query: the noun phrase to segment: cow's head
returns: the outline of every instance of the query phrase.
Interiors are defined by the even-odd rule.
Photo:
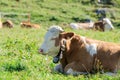
[[[70,44],[70,42],[71,38],[75,35],[74,34],[73,32],[63,32],[65,33],[60,33],[59,36],[58,40],[59,38],[60,48],[58,53],[53,59],[53,63],[58,63],[59,60],[62,59],[62,55],[68,50],[71,48],[69,48]]]
[[[59,42],[61,47],[64,46],[65,46],[65,52],[68,52],[69,50],[73,50],[73,48],[77,47],[75,46],[79,44],[78,43],[80,39],[80,37],[78,36],[76,36],[76,34],[72,32],[63,32],[65,33],[61,33],[59,36]],[[73,46],[74,46],[76,47],[72,47]]]
[[[110,30],[114,29],[114,28],[111,22],[108,18],[103,18],[103,22],[105,23],[105,30]]]
[[[40,53],[45,54],[51,54],[52,52],[52,54],[56,52],[57,51],[59,51],[59,47],[58,49],[59,45],[58,38],[59,34],[63,32],[64,30],[59,26],[51,26],[48,30],[44,37],[44,41],[41,46],[39,50]]]

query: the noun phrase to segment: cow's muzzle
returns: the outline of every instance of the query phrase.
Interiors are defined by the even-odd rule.
[[[43,53],[43,49],[39,49],[38,52],[39,53]]]

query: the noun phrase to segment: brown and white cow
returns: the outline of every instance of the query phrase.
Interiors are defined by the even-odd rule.
[[[24,21],[20,23],[21,27],[24,28],[40,28],[40,25],[31,23],[26,21]]]
[[[102,32],[106,31],[109,31],[114,29],[114,28],[111,22],[108,18],[103,18],[103,20],[95,22],[94,21],[93,29],[95,30],[104,31]]]
[[[26,21],[22,21],[20,24],[21,27],[24,28],[40,28],[40,25],[38,24],[31,23],[30,15],[31,16],[30,14],[26,15],[28,16],[28,20]]]
[[[89,30],[90,29],[102,31],[109,31],[114,29],[114,28],[110,20],[111,19],[105,18],[104,17],[102,21],[100,21],[92,22],[92,21],[85,23],[70,23],[70,27],[74,29],[85,29]]]
[[[60,47],[61,45],[60,50],[62,50],[63,51],[59,51],[59,55],[56,56],[63,56],[58,58],[60,58],[60,62],[61,64],[56,66],[55,69],[57,71],[62,72],[66,74],[78,75],[79,74],[87,74],[92,72],[95,71],[100,72],[98,71],[111,72],[116,73],[119,69],[120,71],[120,45],[115,43],[100,41],[101,40],[96,40],[92,39],[77,35],[72,32],[64,32],[59,35]],[[57,61],[55,60],[54,60],[55,62]],[[61,54],[63,55],[60,55]]]
[[[12,21],[10,20],[6,20],[6,21],[2,23],[3,28],[4,27],[13,28],[14,26]]]

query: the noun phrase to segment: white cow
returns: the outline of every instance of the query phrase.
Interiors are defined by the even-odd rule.
[[[44,41],[39,49],[39,52],[43,54],[54,55],[58,50],[59,52],[59,44],[58,43],[54,43],[57,41],[59,34],[60,33],[64,31],[60,26],[59,26],[53,25],[55,26],[51,26],[48,30],[44,37]]]

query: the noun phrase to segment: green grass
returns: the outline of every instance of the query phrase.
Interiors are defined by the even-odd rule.
[[[103,75],[99,74],[91,75],[84,76],[86,75],[80,75],[75,77],[73,76],[68,76],[58,73],[54,72],[53,69],[55,65],[52,61],[53,57],[52,56],[44,55],[39,54],[38,51],[39,46],[42,44],[44,36],[46,32],[48,27],[55,24],[60,25],[66,30],[64,31],[71,31],[82,36],[84,36],[95,39],[111,42],[120,43],[120,30],[118,24],[119,26],[120,22],[119,19],[115,20],[112,19],[113,23],[114,21],[115,30],[108,32],[103,32],[88,30],[74,30],[67,27],[63,26],[63,23],[66,23],[75,22],[75,19],[80,20],[80,19],[89,18],[89,17],[95,20],[97,19],[96,15],[90,10],[92,10],[100,7],[95,7],[95,5],[87,4],[81,4],[79,0],[28,0],[20,0],[20,2],[16,2],[15,0],[0,0],[0,12],[12,13],[16,13],[14,14],[8,15],[2,18],[2,22],[3,20],[4,22],[5,18],[10,19],[14,22],[15,26],[12,30],[7,28],[0,29],[0,80],[119,80],[120,76],[120,75],[112,76]],[[37,23],[41,25],[41,29],[28,29],[20,28],[20,27],[19,23],[24,20],[27,20],[26,16],[16,15],[17,14],[21,14],[24,13],[30,13],[31,15],[31,22]],[[118,10],[116,13],[117,18],[120,18],[119,16],[120,10],[119,11],[120,6],[119,5],[111,8],[110,9]],[[120,1],[118,0],[118,5]],[[86,1],[88,0],[83,0]]]

